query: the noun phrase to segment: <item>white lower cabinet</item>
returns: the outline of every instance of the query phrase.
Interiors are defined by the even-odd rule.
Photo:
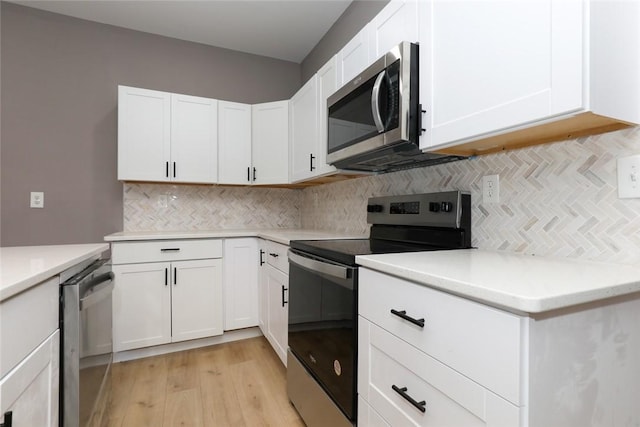
[[[59,330],[57,330],[0,380],[0,422],[4,425],[8,425],[8,413],[11,413],[12,425],[16,427],[25,426],[51,427],[58,426],[59,378]]]
[[[288,345],[288,263],[287,254],[288,246],[269,241],[261,240],[258,253],[260,257],[259,263],[260,267],[259,280],[259,325],[262,332],[286,367],[286,353]]]
[[[164,241],[114,243],[112,247],[113,270],[115,277],[113,297],[113,320],[114,352],[219,335],[223,333],[222,263],[221,256],[222,252],[221,241]],[[155,257],[161,262],[134,262],[141,259],[149,260]],[[183,260],[184,255],[202,259]]]
[[[258,307],[259,297],[258,292],[259,266],[258,238],[224,239],[224,310],[225,316],[224,331],[258,326],[258,317],[259,311]]]
[[[359,346],[358,389],[360,396],[392,426],[414,425],[419,426],[519,426],[520,408],[491,392],[482,386],[360,316],[359,321]],[[358,423],[363,426],[367,425],[364,419]]]
[[[423,285],[360,267],[359,274],[358,390],[360,401],[367,403],[360,411],[359,426],[379,425],[376,413],[390,426],[492,426],[563,427],[640,425],[640,407],[636,404],[640,390],[640,349],[640,293],[632,294],[541,313],[515,314]]]

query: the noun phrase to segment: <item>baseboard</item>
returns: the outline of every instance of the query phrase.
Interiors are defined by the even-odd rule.
[[[257,337],[263,335],[258,327],[252,327],[243,329],[225,332],[221,335],[213,337],[168,344],[114,353],[113,358],[114,363],[154,356],[180,351],[188,350],[208,346]]]

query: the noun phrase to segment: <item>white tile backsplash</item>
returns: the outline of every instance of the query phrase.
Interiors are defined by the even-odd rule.
[[[640,153],[640,126],[616,132],[478,157],[458,162],[356,179],[299,190],[262,188],[147,184],[124,184],[124,231],[230,228],[304,228],[352,233],[367,232],[366,207],[368,197],[452,190],[459,189],[472,194],[472,243],[477,248],[540,255],[561,256],[611,262],[640,263],[640,199],[617,199],[616,158]],[[482,204],[482,176],[500,174],[500,204]]]

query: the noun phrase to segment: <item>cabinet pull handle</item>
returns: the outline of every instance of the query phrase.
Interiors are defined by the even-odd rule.
[[[176,162],[173,162],[173,177],[176,178]]]
[[[180,251],[180,248],[160,248],[161,252],[171,252]]]
[[[310,171],[314,171],[315,169],[314,163],[315,155],[314,157],[312,153],[310,155]]]
[[[178,268],[174,267],[174,285],[177,285],[177,269]]]
[[[262,266],[265,262],[263,259],[263,254],[264,256],[265,252],[266,251],[260,250],[260,258],[259,260],[260,264],[258,265]]]
[[[279,255],[280,254],[274,253],[270,253],[269,255],[275,258],[277,258]]]
[[[285,293],[288,289],[283,285],[281,286],[282,290],[282,307],[286,307],[285,306],[286,303],[287,305],[288,301],[285,301]]]
[[[423,121],[423,114],[427,111],[422,109],[422,104],[419,104],[418,107],[419,113],[417,119],[417,126],[419,131],[419,135],[423,135],[421,134],[426,131],[426,129],[422,127]]]
[[[256,169],[257,168],[253,167],[253,180],[255,183],[256,179]]]
[[[0,427],[12,427],[12,411],[9,411],[4,413],[4,419],[3,423],[0,423]]]
[[[427,411],[425,407],[426,403],[424,400],[419,402],[415,400],[410,396],[406,393],[408,387],[404,387],[400,388],[395,385],[392,385],[392,389],[396,392],[402,397],[423,413]]]
[[[418,326],[422,328],[424,328],[425,323],[425,319],[424,318],[418,319],[416,319],[407,315],[405,310],[399,311],[392,309],[390,310],[391,314],[395,315]]]
[[[168,179],[169,177],[169,162],[167,161],[165,165],[165,174]]]
[[[165,268],[165,286],[169,285],[168,284],[168,268]]]
[[[250,179],[250,167],[247,167],[247,180],[248,182],[252,181]]]

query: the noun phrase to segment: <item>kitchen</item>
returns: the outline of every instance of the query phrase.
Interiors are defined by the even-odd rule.
[[[367,235],[366,209],[368,197],[459,190],[471,193],[473,246],[485,250],[630,265],[636,265],[640,258],[635,232],[638,228],[639,200],[618,198],[617,159],[637,154],[638,127],[576,138],[562,142],[482,155],[464,161],[339,181],[302,189],[162,184],[117,181],[118,84],[250,104],[290,99],[308,79],[385,7],[384,2],[354,2],[331,31],[305,60],[285,61],[232,51],[99,24],[4,2],[2,8],[2,246],[40,245],[102,242],[105,236],[118,232],[277,229],[327,230],[344,236]],[[499,175],[499,203],[483,203],[483,176]],[[29,208],[28,195],[33,191],[44,191],[44,209]],[[621,69],[615,77],[626,77]]]

